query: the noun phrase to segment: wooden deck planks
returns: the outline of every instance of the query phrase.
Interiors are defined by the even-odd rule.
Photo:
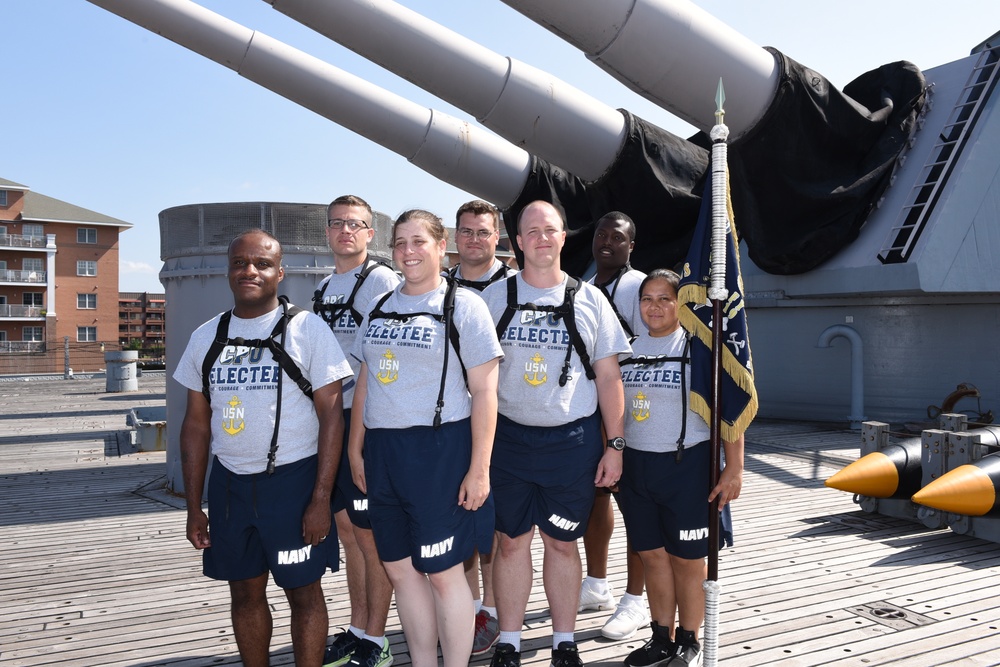
[[[184,512],[146,492],[162,484],[166,456],[160,452],[118,455],[128,407],[163,404],[163,378],[143,378],[149,388],[128,396],[103,394],[103,380],[38,383],[23,387],[0,382],[0,656],[0,666],[85,665],[199,667],[239,663],[230,629],[227,586],[201,577],[199,556],[184,540]],[[734,506],[736,545],[720,554],[720,663],[727,665],[903,665],[910,667],[951,664],[1000,665],[1000,596],[995,595],[1000,567],[999,545],[860,511],[847,494],[823,488],[823,480],[857,456],[858,435],[823,424],[766,422],[750,427],[744,493]],[[607,611],[580,614],[577,637],[587,665],[620,665],[623,657],[647,638],[648,628],[628,641],[611,642],[599,636]],[[533,551],[535,578],[523,640],[524,665],[548,665],[551,628],[540,579],[541,552]],[[271,586],[269,593],[275,619],[272,664],[292,665],[288,633],[288,608],[281,591]],[[862,604],[898,606],[927,624],[899,630],[857,611]],[[324,577],[333,631],[349,621],[342,573]],[[625,581],[624,530],[618,515],[608,574],[620,595]],[[394,609],[388,625],[397,666],[410,663]]]

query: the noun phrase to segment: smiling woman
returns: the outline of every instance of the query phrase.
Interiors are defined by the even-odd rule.
[[[488,474],[496,424],[498,364],[502,354],[493,322],[485,303],[475,294],[440,276],[448,235],[439,216],[417,209],[404,212],[393,226],[393,259],[405,282],[369,303],[353,355],[362,360],[354,395],[349,446],[350,465],[356,486],[369,496],[369,516],[379,556],[396,591],[396,600],[413,665],[436,665],[439,642],[445,666],[467,666],[472,649],[474,622],[472,595],[465,577],[464,562],[476,549],[485,554],[492,549],[494,514]],[[438,386],[436,402],[426,389]]]

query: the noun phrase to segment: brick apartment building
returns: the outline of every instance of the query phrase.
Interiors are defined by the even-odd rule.
[[[163,359],[165,347],[165,293],[123,292],[119,295],[119,341],[121,349],[139,350],[141,358]]]
[[[119,349],[119,234],[133,226],[129,223],[34,192],[27,186],[0,178],[0,374],[23,373],[63,372],[68,357],[69,367],[78,370],[93,370],[104,367],[103,354],[105,348]]]

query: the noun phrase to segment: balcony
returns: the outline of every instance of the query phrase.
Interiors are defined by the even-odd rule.
[[[44,236],[29,236],[10,234],[0,234],[0,249],[14,248],[21,249],[46,249],[47,241]]]
[[[0,270],[0,283],[33,284],[37,284],[46,285],[46,271],[3,270]]]
[[[45,319],[45,309],[41,306],[13,305],[5,304],[0,304],[0,319],[22,319],[26,320]]]
[[[0,341],[0,354],[14,354],[37,353],[45,352],[45,343],[40,341],[39,342],[29,341]]]

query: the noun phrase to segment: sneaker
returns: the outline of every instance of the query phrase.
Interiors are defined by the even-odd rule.
[[[515,651],[513,645],[506,643],[498,643],[495,649],[490,663],[490,667],[521,667],[521,657],[519,651]]]
[[[578,611],[605,610],[612,610],[615,606],[615,600],[613,590],[609,581],[604,594],[598,591],[589,583],[591,579],[584,579],[580,591]]]
[[[678,626],[676,632],[677,649],[674,658],[669,662],[670,667],[701,667],[703,663],[703,655],[700,645],[695,636],[694,631],[688,631]]]
[[[616,610],[602,628],[601,633],[604,637],[614,640],[623,640],[632,637],[638,629],[649,625],[650,619],[644,603],[627,603],[623,601],[618,604]]]
[[[485,610],[480,610],[475,619],[475,631],[472,655],[477,656],[484,654],[498,642],[499,638],[499,626],[498,619],[494,618]]]
[[[329,647],[325,651],[323,662],[323,667],[339,667],[347,663],[358,646],[361,639],[349,631],[343,630],[334,635],[333,641]]]
[[[550,667],[583,667],[583,663],[579,656],[578,649],[575,642],[565,641],[559,644],[557,649],[553,649]]]
[[[368,639],[363,638],[354,652],[350,659],[346,664],[350,667],[387,667],[393,663],[393,657],[390,650],[388,639],[384,639],[383,647],[379,647],[376,643]]]
[[[643,646],[631,652],[624,661],[625,667],[665,667],[670,664],[677,652],[677,645],[670,639],[669,629],[663,628],[653,621],[652,626],[652,636]]]

